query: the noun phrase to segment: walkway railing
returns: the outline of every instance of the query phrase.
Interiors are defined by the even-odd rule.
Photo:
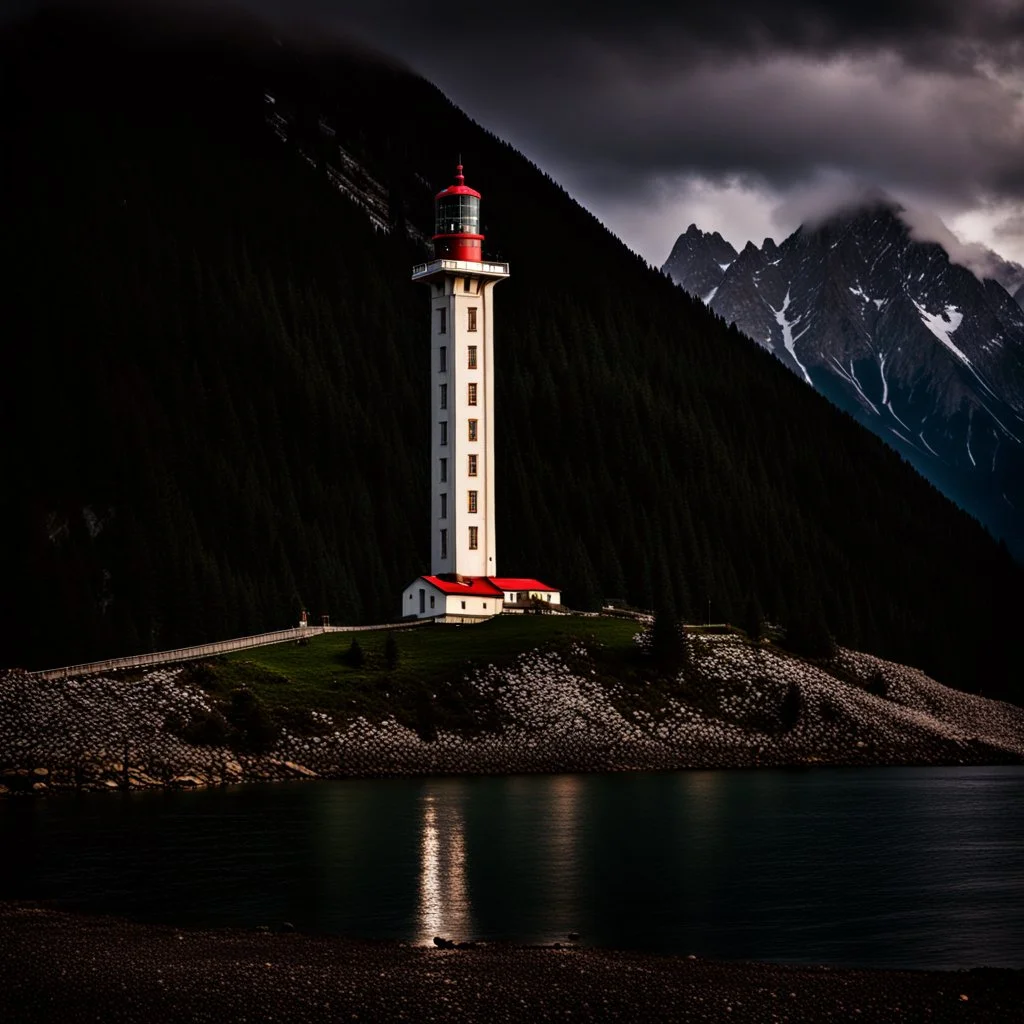
[[[430,624],[430,619],[398,623],[357,626],[315,626],[299,627],[246,637],[161,652],[154,652],[33,672],[34,677],[47,680],[97,674],[110,671],[139,668],[199,659],[234,651],[286,642],[325,633],[407,629]]]

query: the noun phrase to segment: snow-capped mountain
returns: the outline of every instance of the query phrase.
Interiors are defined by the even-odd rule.
[[[803,226],[778,246],[768,238],[760,248],[750,243],[739,253],[717,234],[707,235],[692,225],[678,240],[663,269],[679,284],[775,354],[797,374],[890,443],[939,488],[982,521],[1024,558],[1024,307],[1024,283],[1011,295],[1012,278],[984,279],[954,261],[940,244],[915,240],[904,209],[889,200],[877,200],[812,227]],[[1009,275],[1021,268],[1000,260]]]

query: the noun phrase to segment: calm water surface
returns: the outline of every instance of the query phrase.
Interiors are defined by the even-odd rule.
[[[895,967],[959,968],[980,965],[1024,967],[1024,768],[924,768],[798,771],[754,771],[365,780],[241,787],[193,793],[102,794],[0,804],[0,847],[13,867],[0,874],[0,897],[53,900],[64,906],[177,923],[253,926],[290,920],[298,929],[427,942],[434,935],[551,943],[576,930],[590,944],[729,958]]]

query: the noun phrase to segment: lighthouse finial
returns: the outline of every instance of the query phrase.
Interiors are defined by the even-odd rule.
[[[456,181],[458,185],[464,185],[464,179],[461,152],[458,157],[458,160],[456,176]]]

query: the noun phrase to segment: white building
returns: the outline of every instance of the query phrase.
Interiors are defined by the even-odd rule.
[[[535,609],[545,605],[560,606],[561,594],[557,589],[531,578],[462,577],[445,574],[420,577],[407,587],[402,598],[403,616],[444,618],[450,621],[468,621],[488,618],[503,612],[518,612]]]
[[[496,578],[494,361],[493,356],[493,286],[509,276],[508,264],[483,261],[480,227],[480,194],[465,184],[461,163],[457,168],[456,183],[435,195],[434,260],[413,268],[412,280],[430,285],[431,329],[431,575],[418,578],[402,594],[402,616],[487,618],[501,612],[507,593]],[[510,601],[526,600],[515,595],[537,591],[558,604],[559,593],[536,580],[516,580],[528,586],[508,590]]]

